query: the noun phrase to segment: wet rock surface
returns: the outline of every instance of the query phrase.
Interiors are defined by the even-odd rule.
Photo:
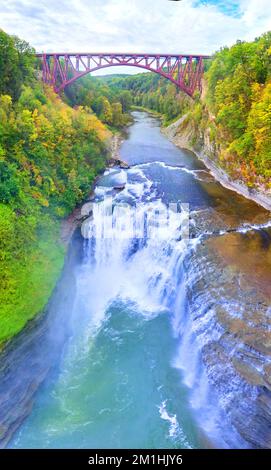
[[[271,448],[271,310],[270,306],[271,294],[271,229],[249,230],[245,233],[231,232],[216,236],[218,228],[226,231],[234,226],[231,217],[220,219],[218,212],[212,218],[209,210],[210,222],[207,230],[214,233],[197,246],[185,266],[187,282],[189,309],[194,331],[208,378],[218,399],[220,407],[225,411],[233,426],[250,447],[263,448]],[[203,230],[207,231],[206,225],[198,213],[198,223],[194,229],[198,233]],[[250,214],[251,220],[262,220],[260,216]]]

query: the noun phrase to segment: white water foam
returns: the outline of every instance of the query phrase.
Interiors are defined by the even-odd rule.
[[[158,407],[160,416],[162,420],[167,421],[169,424],[169,437],[174,440],[181,439],[183,443],[184,443],[186,448],[191,448],[191,446],[188,441],[185,437],[183,432],[178,422],[176,414],[172,414],[171,416],[167,410],[167,400],[164,400]]]
[[[159,407],[158,406],[161,419],[162,419],[169,422],[169,436],[172,437],[176,437],[180,428],[177,420],[176,414],[172,415],[171,415],[167,412],[166,405],[166,401],[165,399]]]
[[[210,174],[207,170],[199,169],[189,169],[184,166],[176,166],[167,164],[164,162],[158,161],[154,161],[152,162],[144,163],[136,165],[135,164],[135,168],[140,168],[142,169],[150,167],[154,165],[160,166],[160,167],[168,170],[179,171],[186,173],[192,176],[196,179],[200,180],[204,180],[200,177],[200,174],[205,173],[210,176]]]
[[[251,224],[247,223],[242,225],[239,227],[238,227],[236,231],[240,233],[244,233],[244,234],[250,231],[257,230],[262,230],[266,229],[271,228],[271,220],[261,224]]]

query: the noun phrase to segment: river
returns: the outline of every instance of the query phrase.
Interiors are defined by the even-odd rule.
[[[270,234],[270,213],[217,183],[193,153],[177,148],[160,132],[160,120],[144,112],[133,112],[134,121],[120,150],[122,158],[130,164],[130,169],[109,169],[99,180],[96,187],[92,213],[83,225],[83,237],[77,233],[74,247],[79,253],[69,278],[69,266],[49,314],[50,322],[45,334],[40,322],[38,336],[33,326],[30,333],[35,338],[17,355],[18,369],[11,372],[0,390],[2,398],[11,384],[23,404],[21,415],[15,418],[7,440],[9,448],[189,448],[212,447],[265,447],[268,440],[268,410],[270,395],[266,370],[270,364],[270,283],[271,279]],[[18,372],[21,379],[28,370],[31,402],[23,397],[22,385],[13,385]],[[113,226],[109,237],[105,231],[105,222],[112,214],[113,203]],[[157,214],[163,217],[162,231],[157,233]],[[122,234],[136,228],[130,238]],[[35,373],[41,378],[35,382]]]

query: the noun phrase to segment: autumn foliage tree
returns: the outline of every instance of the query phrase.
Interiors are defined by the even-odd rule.
[[[59,241],[60,219],[70,213],[74,208],[89,192],[95,177],[105,166],[107,141],[110,135],[106,127],[87,106],[78,106],[74,109],[62,101],[50,87],[44,86],[37,80],[33,66],[35,59],[31,47],[25,42],[0,31],[0,267],[1,271],[0,286],[0,344],[11,337],[21,329],[29,319],[42,310],[52,291],[63,264],[63,248]],[[105,119],[111,120],[113,113],[104,107]]]
[[[224,48],[216,54],[207,75],[208,85],[207,104],[211,112],[215,114],[217,131],[216,139],[223,149],[221,162],[228,168],[233,177],[239,177],[251,186],[259,183],[271,188],[271,96],[270,92],[271,82],[271,31],[252,42],[245,42],[239,41],[230,48]]]

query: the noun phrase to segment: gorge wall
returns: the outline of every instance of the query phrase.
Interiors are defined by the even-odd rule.
[[[187,149],[193,151],[204,163],[210,171],[213,176],[224,186],[235,191],[240,194],[254,201],[270,211],[271,209],[271,190],[264,185],[257,185],[254,187],[249,187],[243,179],[237,179],[230,175],[226,167],[221,165],[220,154],[221,156],[221,145],[211,137],[213,131],[208,126],[204,129],[194,126],[189,117],[189,114],[185,114],[170,125],[162,128],[163,133],[176,145],[181,148]]]

